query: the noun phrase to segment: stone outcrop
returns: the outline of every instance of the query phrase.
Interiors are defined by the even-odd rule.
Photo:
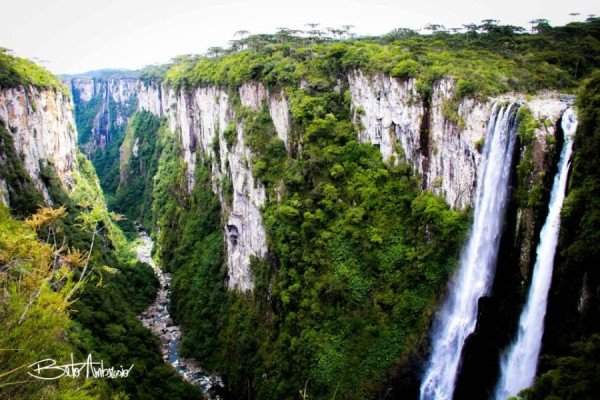
[[[0,121],[12,137],[16,153],[21,157],[25,169],[46,201],[50,204],[51,202],[48,190],[41,177],[42,167],[49,166],[55,171],[65,189],[70,190],[73,186],[73,172],[76,167],[77,133],[73,116],[73,104],[70,98],[60,91],[50,90],[44,90],[34,87],[21,87],[0,90]],[[8,191],[7,182],[1,181],[0,186],[0,201],[8,205]]]

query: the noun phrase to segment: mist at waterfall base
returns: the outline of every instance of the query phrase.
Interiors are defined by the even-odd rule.
[[[479,170],[474,205],[474,219],[470,231],[468,240],[461,254],[459,269],[450,285],[448,297],[432,329],[432,350],[427,369],[423,378],[420,391],[420,400],[439,399],[451,399],[453,395],[463,347],[466,339],[475,330],[478,299],[488,293],[493,280],[499,245],[509,192],[509,179],[516,138],[516,116],[519,106],[516,102],[505,106],[494,105],[493,111],[488,124],[482,162]]]
[[[559,161],[558,170],[553,183],[546,221],[541,231],[539,244],[536,253],[536,260],[533,271],[532,280],[526,303],[519,321],[517,337],[508,350],[502,357],[500,363],[501,373],[495,396],[496,400],[503,400],[518,393],[519,391],[532,385],[535,377],[544,329],[544,319],[546,314],[548,294],[552,279],[554,260],[560,227],[560,214],[564,200],[573,142],[573,136],[577,127],[577,118],[570,107],[562,116],[562,128],[564,136],[564,142]]]

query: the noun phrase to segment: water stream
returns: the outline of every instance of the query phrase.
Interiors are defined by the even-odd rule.
[[[195,359],[180,357],[179,347],[182,336],[181,329],[173,322],[168,309],[170,290],[171,275],[162,271],[155,263],[151,256],[153,244],[151,239],[146,232],[140,231],[141,244],[137,248],[137,259],[151,266],[159,281],[160,286],[155,301],[145,310],[141,313],[139,317],[145,327],[152,331],[160,340],[163,359],[174,367],[184,380],[195,386],[199,386],[206,398],[211,399],[219,399],[219,396],[215,394],[215,390],[223,387],[222,379],[217,375],[211,374],[199,367]]]

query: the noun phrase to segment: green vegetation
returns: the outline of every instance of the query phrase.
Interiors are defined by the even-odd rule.
[[[104,204],[101,191],[90,163],[82,154],[78,156],[78,168],[75,172],[75,190],[67,195],[61,188],[58,178],[50,167],[43,170],[43,179],[48,184],[54,202],[64,206],[54,209],[43,208],[23,222],[13,220],[4,207],[0,207],[0,284],[10,295],[2,297],[2,325],[8,334],[2,335],[0,356],[2,367],[0,390],[3,398],[111,398],[118,394],[135,398],[161,399],[163,391],[170,393],[172,398],[198,398],[197,390],[183,383],[172,369],[165,365],[158,351],[158,340],[150,335],[135,316],[153,300],[157,282],[149,266],[135,262],[122,233],[116,226]],[[102,359],[106,365],[135,365],[129,378],[106,381],[89,381],[64,379],[54,382],[31,380],[24,372],[32,360],[47,358],[66,361],[71,353],[79,360],[91,353],[96,360]]]
[[[120,126],[116,124],[118,114],[126,121],[135,111],[137,107],[137,98],[125,103],[118,103],[109,97],[107,114],[102,118],[106,118],[105,124],[108,126],[107,132],[103,132],[109,140],[104,147],[95,147],[91,153],[90,158],[94,166],[102,188],[109,201],[116,193],[119,182],[119,172],[120,166],[119,155],[119,151],[124,139],[126,129],[126,125]],[[98,140],[98,138],[92,138],[91,133],[86,136],[92,140]],[[85,131],[81,134],[85,137]]]
[[[232,122],[227,126],[223,133],[223,135],[227,144],[227,147],[230,149],[236,144],[237,140],[237,129],[235,123]]]
[[[586,23],[573,23],[560,27],[541,26],[536,34],[527,34],[514,27],[489,24],[471,28],[467,33],[449,34],[441,31],[430,35],[420,35],[413,31],[399,30],[380,37],[370,37],[340,41],[324,36],[302,36],[279,32],[273,35],[256,35],[232,42],[232,48],[205,57],[183,56],[175,59],[173,65],[164,75],[167,82],[175,86],[191,87],[211,83],[234,88],[250,80],[260,80],[268,86],[296,86],[303,80],[316,87],[322,82],[314,72],[326,66],[341,71],[360,69],[368,73],[384,73],[404,79],[417,78],[420,93],[425,94],[434,83],[444,76],[455,78],[457,85],[455,96],[483,98],[513,90],[523,92],[534,92],[541,89],[571,90],[598,65],[600,56],[600,18],[590,18]]]
[[[552,369],[539,377],[534,386],[519,393],[517,399],[522,400],[568,399],[589,400],[595,399],[600,391],[600,334],[594,334],[586,341],[572,343],[572,355],[558,358],[552,361]]]
[[[539,177],[534,177],[533,145],[535,130],[541,127],[540,122],[535,119],[530,109],[522,105],[519,109],[517,117],[519,124],[517,131],[522,156],[517,168],[517,183],[515,197],[520,208],[535,208],[541,204],[541,192],[542,188]]]
[[[294,157],[289,156],[265,107],[256,113],[241,106],[237,93],[230,91],[238,122],[244,126],[245,142],[252,150],[251,166],[254,176],[266,186],[269,200],[263,211],[270,251],[267,260],[253,259],[251,266],[256,286],[252,293],[227,291],[219,204],[211,188],[210,164],[221,160],[198,156],[194,189],[190,196],[183,196],[186,190],[186,167],[179,155],[180,145],[174,137],[163,136],[162,153],[154,183],[153,202],[158,259],[173,274],[173,315],[185,330],[182,353],[203,360],[203,366],[221,372],[235,398],[293,399],[306,383],[309,397],[367,398],[383,390],[386,372],[426,342],[427,328],[437,299],[455,265],[467,217],[449,209],[442,199],[421,192],[409,166],[384,164],[375,146],[357,143],[355,129],[350,120],[348,87],[336,91],[338,67],[323,62],[310,71],[314,79],[308,89],[286,86],[293,121],[294,141],[303,143],[301,151]],[[219,150],[218,136],[214,136],[213,150]],[[276,198],[280,187],[284,189],[280,203]],[[227,126],[227,136],[233,137],[233,126]]]
[[[152,227],[152,202],[153,182],[158,166],[158,160],[162,149],[158,138],[161,134],[159,128],[163,121],[149,112],[142,111],[135,114],[129,121],[123,143],[121,147],[120,172],[121,179],[112,206],[115,211],[125,214],[130,221],[138,220],[145,226]],[[136,149],[134,154],[134,146]]]
[[[168,144],[160,161],[159,172],[156,177],[154,210],[158,229],[158,253],[167,269],[175,274],[172,284],[171,312],[187,332],[182,343],[182,351],[195,356],[198,360],[202,360],[203,366],[214,367],[228,352],[227,347],[222,347],[220,327],[221,321],[228,319],[220,313],[227,310],[227,296],[223,283],[226,277],[227,270],[223,263],[223,249],[222,228],[220,224],[220,204],[210,187],[211,177],[210,170],[202,163],[197,164],[195,176],[196,182],[190,198],[182,198],[181,194],[186,190],[185,175],[186,168],[173,151],[177,149],[176,145]]]
[[[79,91],[73,91],[73,99],[76,106],[75,120],[78,133],[78,142],[81,146],[94,140],[93,135],[93,131],[94,121],[96,116],[100,110],[102,99],[100,96],[95,96],[87,102],[81,101]]]
[[[45,69],[26,59],[11,55],[11,50],[0,47],[0,89],[11,88],[21,86],[28,86],[30,85],[45,89],[52,89],[60,91],[66,94],[69,93],[60,80]]]
[[[419,189],[418,178],[407,164],[384,163],[375,146],[359,143],[351,117],[347,75],[351,70],[388,74],[404,80],[414,78],[422,102],[430,102],[434,85],[445,77],[456,80],[454,98],[443,105],[444,117],[461,125],[455,102],[465,97],[480,99],[510,91],[532,93],[546,88],[572,92],[583,78],[593,76],[580,103],[582,118],[575,159],[570,194],[565,205],[566,230],[573,234],[561,238],[565,251],[557,275],[563,277],[566,286],[557,288],[558,296],[579,296],[583,276],[597,288],[597,275],[589,267],[597,257],[597,145],[597,89],[600,78],[593,72],[600,60],[600,19],[558,27],[538,23],[536,34],[523,33],[518,28],[487,23],[456,35],[435,29],[431,36],[400,29],[385,36],[340,40],[317,33],[298,35],[284,29],[273,35],[254,35],[232,42],[231,49],[212,49],[208,56],[180,56],[167,66],[152,66],[139,73],[144,80],[165,82],[178,90],[213,84],[227,91],[233,105],[234,120],[210,142],[215,158],[197,151],[193,189],[188,190],[187,166],[180,156],[182,146],[176,134],[168,131],[161,120],[143,112],[131,119],[122,147],[124,156],[119,166],[118,155],[123,133],[114,132],[108,147],[91,156],[113,207],[150,228],[157,244],[155,255],[167,271],[173,272],[171,312],[184,331],[181,354],[198,358],[204,367],[222,374],[233,398],[294,399],[306,387],[305,398],[369,399],[384,394],[389,376],[425,352],[430,318],[455,265],[469,215],[451,210],[441,199]],[[269,255],[250,261],[255,290],[245,293],[228,290],[224,238],[224,216],[212,186],[219,183],[226,203],[232,202],[232,184],[226,172],[220,182],[213,182],[211,170],[222,167],[220,150],[234,148],[239,124],[253,156],[248,161],[254,177],[266,187],[268,201],[261,211],[267,232]],[[261,81],[268,89],[282,89],[289,101],[292,124],[288,152],[276,133],[267,107],[255,111],[241,106],[237,87],[249,81]],[[586,317],[585,321],[571,321],[579,328],[568,334],[560,327],[561,336],[549,374],[539,393],[559,393],[560,377],[576,364],[585,393],[595,384],[585,371],[595,350],[577,351],[574,361],[564,359],[576,333],[598,332],[597,319]],[[519,139],[526,152],[517,169],[517,207],[537,210],[542,202],[543,187],[533,184],[532,140],[539,123],[524,106],[519,113]],[[92,300],[88,309],[82,295],[81,322],[90,336],[119,341],[118,331],[137,332],[130,312],[116,304],[117,317]],[[99,348],[112,360],[122,360],[105,341],[81,340],[83,348]],[[149,300],[143,294],[137,297],[125,290],[135,311]],[[137,285],[147,287],[150,280],[141,271]],[[122,389],[142,398],[142,393],[124,383]],[[119,326],[108,329],[95,321],[114,321]],[[150,357],[139,362],[143,365],[154,365]],[[143,390],[151,385],[138,376]],[[573,315],[550,310],[549,315]],[[114,289],[128,287],[124,281]],[[138,156],[132,154],[137,142]],[[132,346],[125,340],[118,345]]]
[[[136,317],[153,300],[158,282],[149,266],[135,261],[123,234],[109,216],[117,217],[107,211],[100,188],[91,163],[81,153],[78,158],[78,168],[75,191],[68,195],[61,190],[55,178],[48,170],[46,179],[51,183],[53,201],[66,206],[67,214],[57,225],[61,230],[56,236],[58,241],[64,240],[70,247],[84,251],[90,248],[92,237],[96,237],[90,259],[90,268],[101,273],[92,276],[72,305],[74,325],[69,335],[71,342],[78,352],[84,355],[90,354],[110,365],[135,365],[129,378],[109,381],[111,392],[123,392],[134,398],[160,399],[165,391],[174,398],[185,399],[197,398],[198,390],[183,383],[174,371],[164,363],[158,351],[158,339],[151,335]],[[82,226],[79,215],[89,215],[84,220],[88,223]],[[111,273],[103,273],[103,266],[109,266]]]
[[[26,399],[162,399],[167,392],[172,399],[194,399],[200,396],[198,389],[184,383],[173,369],[164,363],[158,348],[158,340],[143,327],[137,316],[154,298],[158,282],[149,266],[136,261],[130,245],[116,223],[119,217],[108,211],[98,179],[91,163],[84,155],[78,153],[73,172],[73,189],[66,193],[51,163],[40,165],[42,181],[47,188],[55,208],[39,207],[45,204],[23,165],[20,155],[16,153],[12,137],[1,122],[0,127],[0,179],[6,182],[11,211],[0,205],[0,320],[3,332],[0,336],[0,397]],[[128,378],[109,380],[92,380],[64,378],[54,381],[37,380],[27,375],[27,366],[38,359],[53,358],[60,364],[69,361],[71,353],[76,360],[83,360],[91,353],[95,361],[104,361],[105,367],[135,364]],[[32,72],[15,68],[17,81],[42,85]],[[14,220],[14,215],[26,219],[22,221]],[[5,73],[5,65],[0,65],[0,72]],[[26,62],[15,58],[11,62]]]
[[[357,68],[367,73],[384,73],[403,79],[416,78],[419,95],[428,100],[434,84],[446,76],[457,82],[454,100],[469,97],[481,99],[509,91],[534,92],[541,89],[572,90],[598,63],[600,21],[594,19],[561,27],[543,27],[535,34],[523,34],[513,27],[487,26],[452,35],[440,31],[428,36],[398,31],[384,37],[337,40],[317,35],[300,36],[281,31],[274,35],[256,35],[232,42],[232,49],[215,51],[205,57],[181,56],[168,66],[151,68],[141,74],[184,90],[211,83],[227,90],[234,106],[235,120],[223,129],[224,142],[230,150],[237,140],[236,124],[242,125],[245,142],[252,150],[251,172],[267,188],[267,203],[262,212],[268,236],[269,254],[265,260],[253,259],[251,265],[255,286],[254,292],[242,293],[227,290],[220,205],[212,191],[210,168],[220,168],[220,138],[216,134],[211,146],[217,155],[214,159],[198,153],[194,189],[187,195],[186,167],[179,156],[180,145],[174,135],[161,129],[155,151],[160,151],[152,198],[157,257],[173,275],[172,313],[185,331],[182,353],[203,360],[204,366],[222,373],[234,398],[293,399],[306,385],[308,398],[369,398],[385,390],[386,373],[423,349],[432,311],[456,262],[468,216],[449,210],[441,199],[419,190],[416,177],[408,166],[384,163],[376,147],[358,143],[350,115],[349,92],[344,75]],[[272,89],[283,88],[289,101],[292,123],[290,154],[276,134],[267,108],[255,112],[240,105],[238,86],[255,79]],[[530,187],[532,160],[526,156],[518,176],[524,204],[531,208],[540,201],[541,187]],[[519,134],[522,145],[529,147],[537,123],[524,107],[519,116],[522,124]],[[443,105],[444,116],[462,125],[453,100]],[[226,201],[230,202],[229,185],[225,178],[221,183]]]
[[[58,249],[46,243],[44,238],[38,239],[35,230],[31,228],[32,222],[37,221],[51,233],[55,220],[64,214],[64,210],[42,210],[35,218],[25,222],[14,220],[6,208],[0,204],[0,285],[4,294],[0,299],[0,323],[4,332],[0,337],[0,397],[5,398],[34,399],[65,398],[69,396],[79,399],[96,398],[92,396],[93,387],[81,388],[81,382],[66,380],[55,382],[27,379],[26,367],[34,361],[46,358],[66,359],[73,350],[65,335],[71,325],[68,309],[68,294],[73,286],[73,273],[68,264],[53,261],[53,255]]]

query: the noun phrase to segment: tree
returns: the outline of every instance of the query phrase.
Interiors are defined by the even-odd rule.
[[[478,27],[477,24],[471,23],[469,24],[463,24],[464,29],[465,27],[466,33],[466,39],[467,45],[468,45],[470,37],[472,34],[476,34],[477,32]]]
[[[345,24],[347,25],[342,25],[342,27],[346,36],[346,38],[350,38],[355,36],[355,34],[353,33],[351,33],[351,29],[355,27],[353,25]]]
[[[341,39],[345,32],[343,29],[328,27],[327,30],[330,33],[331,37],[335,39],[336,37],[339,41]]]
[[[441,24],[428,24],[423,28],[428,31],[429,31],[433,34],[434,33],[441,32],[445,31],[445,26]]]
[[[532,32],[540,33],[551,28],[551,27],[548,20],[546,19],[536,19],[529,22],[532,24]]]
[[[481,25],[478,26],[478,29],[488,33],[494,29],[497,25],[499,22],[499,20],[491,19],[485,19],[481,21]]]
[[[207,49],[206,56],[210,58],[216,58],[221,56],[225,54],[227,52],[222,47],[216,46],[212,46],[214,47],[210,47]]]
[[[418,32],[414,30],[407,28],[398,28],[387,34],[397,39],[404,39],[416,36],[418,35]]]

